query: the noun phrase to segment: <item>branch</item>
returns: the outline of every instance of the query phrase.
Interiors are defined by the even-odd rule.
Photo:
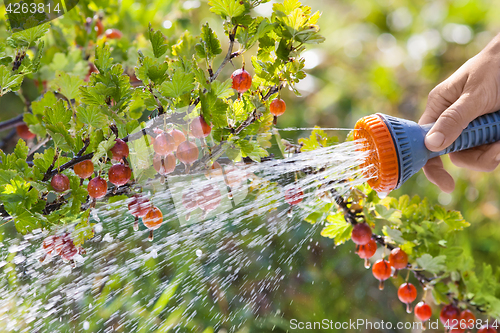
[[[242,51],[233,52],[235,41],[236,32],[238,27],[237,25],[230,34],[229,37],[229,42],[228,51],[225,57],[215,73],[211,74],[209,80],[209,84],[216,80],[218,76],[219,76],[223,69],[227,64],[229,62],[234,58],[242,54]],[[198,96],[188,108],[188,114],[192,111],[201,100]],[[202,92],[203,95],[208,91],[205,87]]]
[[[20,115],[16,117],[6,121],[0,123],[0,131],[1,131],[15,127],[24,123],[23,119],[23,115]]]
[[[357,219],[361,219],[365,222],[365,218],[363,214],[359,214],[355,212],[348,207],[348,203],[344,199],[335,189],[331,189],[331,192],[337,204],[343,211],[344,217],[347,222],[353,225],[359,223]],[[421,284],[424,287],[431,281],[435,278],[426,277],[421,271],[416,270],[411,264],[408,264],[406,269],[412,271],[415,277]],[[396,247],[386,242],[384,237],[376,234],[372,233],[372,237],[376,242],[392,251]],[[331,185],[334,182],[330,182]]]

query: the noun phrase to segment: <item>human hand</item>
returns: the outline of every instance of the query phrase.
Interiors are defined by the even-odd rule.
[[[472,120],[482,115],[496,111],[500,109],[500,35],[497,35],[480,53],[469,60],[447,79],[435,87],[429,94],[426,108],[418,124],[425,124],[436,122],[425,138],[425,146],[432,151],[440,151],[451,145],[459,136]],[[456,166],[478,171],[493,171],[500,162],[500,142],[495,143],[450,154],[450,159]],[[428,161],[423,169],[427,178],[445,192],[451,193],[455,186],[454,180],[444,168],[439,156]]]

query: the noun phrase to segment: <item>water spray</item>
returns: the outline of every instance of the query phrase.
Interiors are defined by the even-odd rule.
[[[500,140],[500,111],[481,116],[472,121],[463,131],[459,137],[447,148],[437,152],[433,152],[427,149],[424,143],[425,137],[434,124],[419,125],[415,122],[379,113],[360,118],[355,125],[354,138],[361,141],[361,146],[360,150],[369,152],[368,157],[363,161],[362,166],[369,185],[382,196],[399,187],[422,168],[429,159],[446,154],[460,151],[495,142]]]

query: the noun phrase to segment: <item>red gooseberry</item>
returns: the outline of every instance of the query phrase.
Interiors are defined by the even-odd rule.
[[[111,166],[108,172],[108,176],[110,183],[114,184],[116,186],[120,186],[124,185],[130,180],[131,174],[131,170],[128,166],[123,164],[124,163],[118,163],[120,164],[115,164]]]
[[[122,38],[123,35],[121,31],[117,29],[107,29],[105,32],[105,36],[109,39],[118,39]]]
[[[389,278],[391,276],[392,272],[392,268],[389,262],[383,259],[380,259],[373,264],[372,271],[374,277],[380,281],[379,288],[381,290],[383,290],[384,286],[383,282]]]
[[[111,147],[111,151],[113,158],[113,160],[117,161],[121,161],[124,157],[125,158],[129,156],[129,148],[127,144],[124,140],[118,138],[115,140],[115,144],[112,149]]]
[[[163,215],[162,213],[157,207],[151,206],[151,208],[146,215],[142,218],[143,222],[143,223],[150,231],[149,236],[149,240],[152,241],[153,239],[153,231],[159,228],[161,225],[163,221]]]
[[[271,114],[272,114],[277,117],[277,116],[281,116],[286,110],[286,106],[285,102],[281,99],[277,98],[272,101],[270,105],[270,110]]]
[[[173,129],[169,134],[173,137],[175,143],[174,148],[174,150],[176,150],[180,144],[186,140],[186,138],[183,132],[177,129]]]
[[[408,304],[407,305],[407,312],[411,314],[411,311],[410,304],[416,299],[417,295],[417,291],[414,285],[410,283],[404,283],[399,287],[398,292],[398,297],[402,303]]]
[[[303,201],[304,194],[301,188],[299,187],[290,187],[292,188],[288,188],[285,192],[285,200],[288,204],[292,206],[297,205],[301,202]]]
[[[187,141],[183,141],[178,147],[176,153],[177,158],[182,162],[187,165],[189,165],[193,163],[198,159],[199,151],[197,147],[194,143]]]
[[[128,205],[129,212],[135,217],[134,228],[135,231],[137,231],[139,226],[138,223],[138,218],[141,217],[145,216],[150,210],[151,209],[151,205],[150,201],[146,198],[142,196],[138,195],[134,195]]]
[[[156,153],[163,156],[167,155],[174,151],[175,146],[175,142],[173,137],[169,134],[164,132],[159,133],[154,140],[153,144],[153,148]]]
[[[70,188],[70,184],[69,179],[66,175],[60,173],[56,173],[52,178],[51,181],[51,185],[55,192],[63,192],[69,189]]]
[[[372,236],[372,231],[368,224],[364,223],[359,223],[354,226],[352,231],[351,238],[355,244],[360,245],[366,245],[370,240]]]
[[[396,248],[391,251],[389,258],[389,261],[391,264],[395,269],[394,276],[397,276],[397,271],[406,268],[408,264],[408,257],[406,253],[401,249],[400,248]]]
[[[432,310],[430,306],[426,303],[422,301],[416,305],[414,310],[415,314],[416,317],[420,320],[424,322],[428,320],[432,317]]]
[[[363,245],[359,245],[357,250],[356,253],[358,254],[360,258],[365,259],[365,268],[369,268],[370,264],[369,259],[376,253],[377,249],[377,245],[375,241],[376,240],[371,239],[370,240],[367,244]]]
[[[91,179],[88,184],[87,189],[89,196],[95,199],[100,198],[105,196],[107,192],[107,183],[103,178],[99,177],[94,177],[96,178]]]
[[[27,125],[23,123],[23,124],[17,126],[16,129],[17,135],[21,138],[25,140],[30,140],[35,138],[36,136],[35,134],[30,131],[28,126]]]
[[[203,138],[207,137],[211,132],[211,126],[206,122],[202,116],[197,116],[199,117],[194,118],[191,123],[190,125],[190,129],[193,136],[200,139]]]
[[[457,307],[452,304],[450,304],[443,307],[440,313],[440,319],[443,324],[444,325],[448,328],[454,325],[458,320],[460,315],[460,311]]]
[[[79,178],[84,179],[88,178],[93,174],[94,170],[94,166],[91,160],[85,160],[75,164],[73,168],[75,173]]]
[[[165,175],[170,173],[174,171],[176,167],[176,159],[174,155],[170,153],[171,154],[169,154],[165,156],[155,155],[153,159],[153,165],[156,171],[161,175]]]
[[[232,82],[232,88],[239,92],[239,93],[243,93],[247,91],[251,86],[252,82],[252,78],[251,76],[246,70],[242,69],[238,69],[233,72],[231,76]]]

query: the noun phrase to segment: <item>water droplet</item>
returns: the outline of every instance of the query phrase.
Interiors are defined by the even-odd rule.
[[[201,257],[203,254],[202,250],[198,250],[200,249],[196,250],[196,253],[197,257]]]
[[[90,327],[90,325],[88,321],[84,321],[83,326],[84,330],[88,330]]]
[[[377,192],[378,197],[381,199],[383,199],[387,197],[389,193],[387,192]]]

